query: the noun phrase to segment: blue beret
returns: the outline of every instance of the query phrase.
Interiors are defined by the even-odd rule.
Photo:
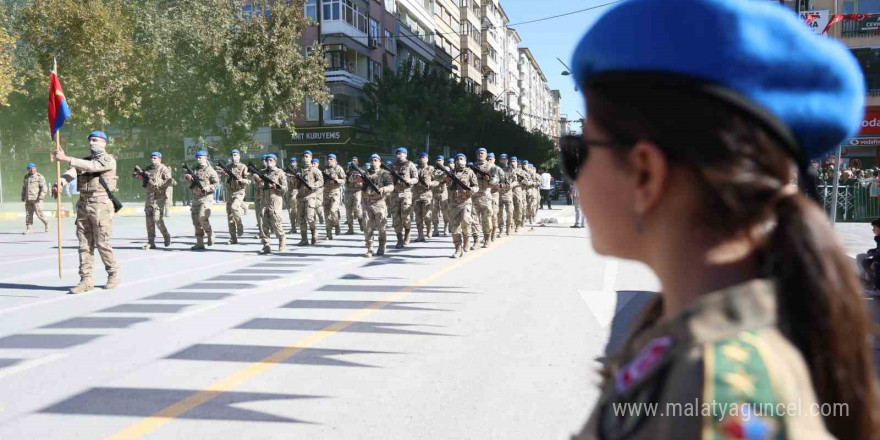
[[[510,159],[510,161],[517,161],[518,163],[518,158],[516,156],[512,156]]]
[[[270,153],[265,156],[266,159],[272,159],[276,161],[277,163],[278,159],[277,155],[273,154]]]
[[[419,155],[420,159],[422,157],[427,157],[429,156],[427,152],[421,152]]]
[[[331,153],[331,154],[328,155],[328,159],[335,159],[337,158],[336,155]]]
[[[152,154],[151,152],[151,157],[155,156],[161,159],[163,157],[161,152],[153,152]]]
[[[377,159],[381,160],[380,156],[377,154],[372,154],[370,157],[371,161],[373,159]]]
[[[401,147],[396,149],[395,154],[400,153],[408,154],[408,152],[406,148]]]
[[[573,76],[579,86],[589,88],[623,72],[658,75],[675,78],[710,95],[756,116],[796,150],[795,159],[818,157],[857,132],[864,111],[865,85],[860,68],[852,54],[841,44],[831,39],[813,34],[796,15],[784,8],[767,2],[716,0],[631,0],[622,3],[602,16],[590,29],[576,48],[573,58]]]
[[[474,165],[473,162],[468,162],[467,165]]]
[[[495,156],[495,154],[493,153],[488,153],[487,158],[494,158]]]
[[[320,162],[319,159],[315,158],[313,160],[312,158],[312,163],[318,163]]]
[[[477,152],[479,153],[480,152],[484,152],[484,153],[488,151],[486,150],[488,149],[480,147],[482,148],[478,148]]]
[[[236,149],[232,149],[231,152],[231,154],[241,154],[240,150]]]
[[[442,155],[437,155],[435,158],[436,159],[443,160],[446,158]]]
[[[262,160],[265,160],[268,156],[268,154],[264,154],[262,157]]]
[[[312,151],[310,150],[305,150],[303,153],[303,155],[312,155]]]
[[[504,153],[503,152],[500,156],[500,158],[505,159],[503,158],[508,158],[508,155]]]
[[[208,154],[207,152],[203,150],[200,150],[196,152],[195,156],[196,158],[206,156],[208,156]]]
[[[460,157],[462,157],[466,158],[465,154],[461,153],[456,154],[456,159]]]
[[[33,163],[28,163],[27,165],[27,169],[30,169],[35,168],[35,164]]]
[[[522,161],[524,165],[528,165],[529,163],[529,161],[528,160],[524,160]]]
[[[385,163],[387,164],[385,165],[390,165],[392,162],[389,160],[388,159]]]
[[[289,159],[290,162],[298,162],[298,159],[294,156]]]
[[[87,140],[93,137],[101,138],[105,140],[109,140],[107,136],[104,132],[100,131],[94,131],[88,134]]]
[[[447,159],[447,163],[452,163],[456,160],[451,157]]]

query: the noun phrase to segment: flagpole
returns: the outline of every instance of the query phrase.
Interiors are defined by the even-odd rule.
[[[62,277],[62,204],[61,200],[62,196],[61,185],[60,161],[55,158],[56,169],[57,195],[56,200],[57,234],[58,274],[60,280]],[[55,132],[55,140],[56,152],[60,150],[60,129]],[[57,74],[57,60],[53,60],[53,71]]]

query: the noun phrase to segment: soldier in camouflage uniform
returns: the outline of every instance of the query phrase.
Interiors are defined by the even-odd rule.
[[[77,206],[76,228],[79,245],[79,274],[82,281],[69,291],[73,294],[81,293],[94,289],[92,274],[93,251],[97,248],[108,274],[108,279],[104,289],[112,289],[118,286],[120,281],[119,265],[116,260],[110,242],[112,234],[112,222],[114,214],[114,208],[108,191],[114,191],[117,185],[116,160],[106,152],[107,134],[97,131],[89,134],[88,138],[91,155],[84,159],[70,158],[61,149],[54,153],[57,160],[70,163],[70,167],[61,177],[62,181],[53,188],[53,195],[57,197],[59,189],[76,178],[80,196]]]
[[[229,244],[238,244],[238,238],[243,236],[243,226],[242,217],[244,214],[244,199],[247,186],[249,183],[247,166],[240,161],[240,151],[234,148],[231,152],[232,163],[227,167],[234,176],[228,176],[226,172],[221,168],[217,167],[216,171],[227,178],[225,187],[226,191],[226,206],[227,220],[230,237]]]
[[[444,157],[440,155],[436,157],[433,179],[438,184],[432,188],[432,210],[431,223],[433,227],[433,237],[437,237],[440,235],[439,231],[440,219],[442,215],[444,223],[443,231],[445,235],[448,229],[448,218],[447,214],[448,204],[448,198],[447,185],[444,180],[446,167],[444,163]]]
[[[291,169],[293,173],[298,173],[298,161],[295,156],[290,158],[288,170],[286,170],[285,174],[287,181],[288,190],[286,196],[288,206],[289,218],[291,226],[290,233],[295,235],[297,232],[297,228],[298,214],[297,203],[298,183],[295,177],[290,173]]]
[[[298,187],[297,200],[297,210],[299,215],[298,222],[300,226],[301,240],[297,245],[309,245],[308,236],[310,230],[311,233],[311,245],[316,244],[316,211],[318,208],[318,195],[322,193],[323,179],[323,175],[318,169],[317,160],[313,161],[311,151],[307,150],[303,153],[303,169],[298,175],[297,183]]]
[[[356,218],[362,232],[364,231],[363,214],[361,204],[362,192],[361,185],[357,184],[358,176],[359,173],[353,171],[352,167],[359,167],[359,160],[357,156],[353,156],[349,164],[344,191],[344,196],[343,201],[345,206],[347,223],[348,229],[345,235],[354,235],[353,227],[354,221]]]
[[[480,148],[477,152],[477,160],[474,167],[486,174],[478,176],[479,189],[472,197],[474,212],[474,224],[479,223],[479,228],[474,228],[474,234],[481,230],[483,234],[483,240],[482,247],[486,249],[489,245],[493,231],[492,217],[494,216],[492,189],[497,183],[497,177],[494,169],[495,167],[487,161],[487,152],[485,148]],[[475,234],[475,242],[477,238]]]
[[[518,181],[516,175],[516,169],[512,167],[508,161],[508,157],[505,153],[500,156],[500,164],[499,168],[500,174],[499,191],[500,195],[498,216],[499,234],[500,235],[502,228],[508,237],[510,234],[511,224],[515,222],[514,193],[516,188],[518,188]]]
[[[379,191],[378,193],[367,185],[362,185],[362,206],[366,222],[366,228],[364,232],[366,249],[365,258],[373,257],[373,233],[378,232],[379,246],[375,255],[384,255],[387,241],[386,233],[388,212],[386,202],[386,195],[392,193],[394,186],[391,174],[381,168],[381,158],[376,153],[370,157],[370,164],[365,177],[370,180]],[[363,183],[363,177],[355,175],[356,183]]]
[[[205,250],[205,242],[209,247],[215,243],[215,236],[210,223],[211,208],[213,204],[213,194],[219,184],[219,177],[216,171],[208,165],[207,151],[200,150],[196,153],[197,167],[193,170],[194,175],[187,174],[183,176],[185,180],[192,183],[190,188],[193,193],[193,203],[191,209],[192,221],[195,229],[196,243],[190,250]],[[197,178],[201,184],[201,188],[194,182]]]
[[[326,219],[326,235],[328,240],[332,240],[334,232],[338,235],[340,234],[339,202],[341,197],[340,191],[342,186],[345,182],[346,178],[345,170],[337,163],[337,159],[335,154],[329,154],[326,167],[324,171],[324,189],[323,208]]]
[[[433,177],[435,172],[434,168],[428,164],[428,155],[425,151],[419,154],[419,160],[417,168],[417,182],[413,188],[413,207],[417,228],[418,235],[414,242],[425,242],[431,231],[433,196],[433,189],[437,187],[439,182],[434,181]]]
[[[451,258],[459,258],[467,251],[468,237],[465,227],[470,221],[470,201],[472,195],[480,189],[476,174],[470,169],[466,167],[466,158],[464,154],[458,153],[453,172],[457,179],[465,186],[464,188],[447,176],[445,180],[449,190],[449,209],[450,229],[453,236],[455,251]]]
[[[283,170],[277,167],[278,157],[274,154],[268,154],[266,158],[267,164],[267,169],[264,173],[268,180],[263,180],[259,175],[255,175],[255,182],[263,187],[261,205],[263,210],[262,215],[263,219],[260,234],[261,241],[263,245],[262,253],[267,254],[271,253],[270,236],[273,232],[278,239],[278,252],[286,252],[286,235],[282,225],[283,198],[287,189],[287,179]]]
[[[533,183],[532,188],[532,198],[530,218],[532,224],[536,223],[537,219],[537,214],[540,207],[540,202],[541,198],[540,193],[540,189],[542,182],[542,178],[538,173],[534,164],[529,164],[529,168]]]
[[[42,208],[43,201],[48,191],[48,187],[44,176],[38,173],[35,164],[30,163],[26,166],[28,171],[23,180],[21,201],[25,202],[26,212],[26,229],[22,234],[29,234],[33,232],[33,220],[34,214],[43,223],[45,232],[49,231],[49,223],[44,214]]]
[[[516,181],[516,186],[513,187],[513,225],[515,233],[519,231],[519,228],[523,226],[524,215],[527,207],[526,202],[527,176],[523,170],[519,168],[519,162],[517,156],[510,157],[510,166],[512,175],[512,179]]]
[[[254,208],[256,216],[257,232],[258,239],[260,235],[260,231],[262,231],[262,199],[263,201],[262,192],[262,185],[256,184],[254,181]],[[259,170],[264,172],[267,168],[267,155],[263,155],[262,160],[263,167]]]
[[[407,151],[404,147],[396,149],[397,160],[390,165],[390,168],[396,172],[403,180],[401,181],[395,181],[395,186],[394,190],[391,194],[391,200],[390,212],[394,219],[394,225],[397,238],[396,248],[400,249],[409,244],[411,225],[410,216],[412,212],[412,186],[418,182],[418,171],[413,163],[407,160]]]
[[[498,223],[498,217],[500,202],[500,183],[502,172],[496,164],[495,154],[490,152],[487,157],[487,161],[493,166],[492,170],[495,179],[497,179],[498,183],[492,186],[492,205],[493,211],[491,216],[492,226],[492,232],[490,235],[490,241],[493,241],[501,236],[501,230]]]
[[[144,186],[146,192],[145,209],[144,207],[148,240],[147,249],[156,249],[155,240],[157,227],[163,236],[165,248],[171,245],[171,238],[164,221],[165,209],[167,202],[167,190],[171,185],[172,180],[170,168],[162,163],[162,152],[152,152],[151,157],[151,165],[144,170],[148,179]],[[143,180],[143,174],[135,173],[136,179]]]

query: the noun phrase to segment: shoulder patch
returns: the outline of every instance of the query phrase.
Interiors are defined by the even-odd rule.
[[[725,340],[704,345],[704,386],[703,405],[713,409],[703,413],[703,440],[785,440],[784,426],[773,389],[773,384],[768,370],[761,355],[754,342],[758,337],[754,332],[747,331]]]
[[[646,344],[632,360],[618,370],[615,379],[615,387],[618,394],[625,392],[635,383],[644,377],[656,367],[666,356],[674,341],[670,336],[663,336],[652,340]]]

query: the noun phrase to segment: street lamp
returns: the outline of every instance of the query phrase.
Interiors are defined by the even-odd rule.
[[[557,59],[565,68],[565,69],[561,74],[561,75],[566,76],[570,76],[571,74],[571,68],[564,63],[561,59],[557,57]],[[579,89],[577,85],[575,85],[574,90],[575,92],[579,91]]]

